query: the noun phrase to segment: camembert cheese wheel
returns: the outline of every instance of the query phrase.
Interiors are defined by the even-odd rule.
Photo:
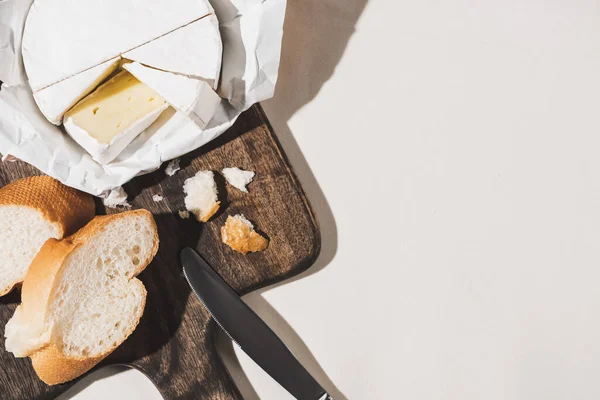
[[[142,132],[151,126],[166,108],[173,106],[177,119],[187,118],[200,130],[206,128],[221,101],[216,92],[219,82],[223,51],[218,21],[208,0],[41,0],[34,0],[25,24],[22,47],[23,60],[34,98],[44,116],[53,124],[63,124],[68,134],[100,164],[111,162]],[[124,101],[123,93],[134,99],[149,97],[161,99],[147,104]],[[98,107],[101,102],[102,113],[91,115],[90,111]],[[117,69],[128,69],[129,64],[131,72],[123,71],[112,77]],[[163,124],[166,130],[172,124]]]

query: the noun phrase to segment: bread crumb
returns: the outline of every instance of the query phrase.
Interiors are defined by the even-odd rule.
[[[222,238],[223,242],[234,250],[239,252],[245,255],[249,252],[257,252],[266,249],[268,245],[268,240],[256,232],[255,232],[253,224],[241,214],[233,216],[228,216],[225,225],[221,228]]]
[[[190,217],[190,213],[189,212],[184,210],[180,210],[178,213],[180,218],[183,219],[188,219]]]
[[[241,191],[247,193],[248,191],[246,187],[253,179],[255,175],[255,171],[250,171],[242,170],[236,167],[231,168],[223,168],[222,172],[228,183],[236,188]]]
[[[120,185],[119,187],[112,189],[106,198],[104,198],[103,202],[105,206],[110,208],[123,207],[132,207],[127,201],[128,196],[124,189]]]
[[[164,199],[163,196],[156,194],[152,196],[152,198],[154,202],[159,202],[163,200]]]
[[[185,195],[185,205],[188,211],[192,212],[199,222],[206,222],[218,211],[220,203],[218,200],[218,195],[216,183],[214,179],[214,173],[211,171],[198,171],[194,176],[185,180],[183,188]]]
[[[180,161],[179,159],[175,159],[171,161],[170,161],[165,170],[166,175],[171,176],[175,175],[180,169]]]

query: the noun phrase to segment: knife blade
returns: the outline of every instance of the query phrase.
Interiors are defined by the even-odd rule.
[[[186,247],[180,254],[184,275],[193,290],[215,320],[233,341],[268,374],[298,400],[333,400],[320,385],[299,362],[283,342],[266,324],[208,264],[193,249]]]

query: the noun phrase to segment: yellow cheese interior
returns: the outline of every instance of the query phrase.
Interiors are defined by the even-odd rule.
[[[65,114],[65,120],[71,117],[76,125],[85,130],[93,137],[101,143],[109,144],[113,138],[126,130],[135,123],[164,106],[165,100],[150,88],[137,79],[127,71],[122,71],[98,88],[92,93],[77,104]]]

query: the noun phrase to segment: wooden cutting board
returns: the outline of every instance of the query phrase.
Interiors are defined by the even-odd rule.
[[[320,238],[317,222],[307,199],[261,108],[255,106],[242,115],[234,126],[216,141],[181,158],[182,170],[172,177],[166,176],[164,169],[136,178],[125,186],[133,208],[146,208],[154,213],[159,229],[160,247],[156,258],[140,276],[148,291],[147,305],[141,323],[131,337],[100,365],[125,364],[138,368],[153,381],[167,400],[182,399],[225,400],[242,398],[217,354],[215,342],[216,325],[189,287],[183,276],[178,259],[179,250],[188,245],[195,248],[240,295],[301,273],[313,264],[320,250]],[[253,170],[257,175],[249,187],[249,193],[243,193],[227,185],[219,175],[219,190],[222,195],[222,207],[216,217],[206,224],[200,224],[192,218],[183,221],[176,212],[184,209],[183,181],[203,168],[217,171],[230,166]],[[28,359],[16,359],[4,350],[4,340],[0,340],[0,399],[54,399],[71,387],[73,383],[50,387],[38,380]],[[270,245],[264,252],[242,256],[220,242],[220,229],[228,215],[242,213],[270,238]],[[18,178],[41,174],[35,168],[19,161],[0,163],[0,187]],[[17,291],[0,299],[0,333],[18,303],[21,294]],[[118,212],[122,210],[106,209],[97,201],[98,214]],[[154,202],[151,198],[156,194],[163,196],[164,201]]]

